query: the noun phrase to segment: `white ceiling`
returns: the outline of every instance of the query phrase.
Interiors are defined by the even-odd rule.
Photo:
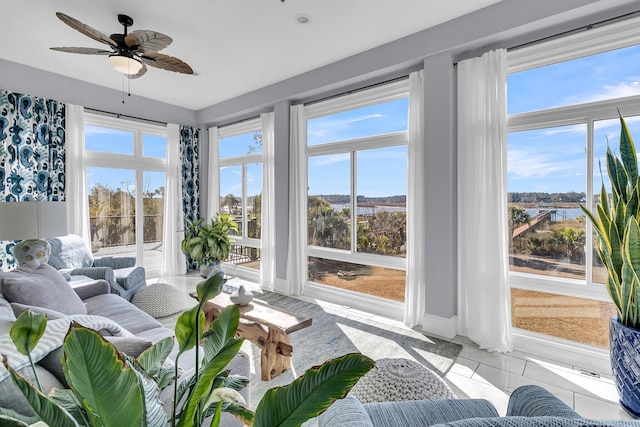
[[[106,34],[121,33],[122,27],[117,20],[117,13],[127,14],[135,20],[132,29],[153,30],[170,36],[175,41],[161,53],[180,58],[192,66],[197,75],[183,75],[150,67],[146,75],[131,82],[131,94],[149,98],[194,110],[200,109],[306,72],[452,19],[497,2],[500,0],[337,0],[240,0],[165,0],[143,1],[119,0],[19,0],[5,4],[0,33],[0,58],[114,89],[122,89],[123,77],[112,69],[105,56],[92,56],[50,51],[53,46],[108,48],[70,28],[55,16],[55,12],[62,12]],[[301,13],[309,15],[312,21],[306,25],[296,23],[295,16]]]

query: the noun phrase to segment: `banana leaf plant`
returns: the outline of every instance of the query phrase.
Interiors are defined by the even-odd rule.
[[[48,395],[22,377],[10,367],[5,356],[2,361],[36,415],[27,417],[0,407],[0,425],[15,426],[28,426],[43,422],[51,426],[69,427],[86,426],[139,426],[162,427],[219,426],[222,411],[229,412],[247,425],[258,427],[298,426],[323,412],[337,399],[344,397],[362,375],[373,367],[374,361],[358,353],[347,354],[310,369],[303,375],[287,386],[273,388],[267,391],[254,412],[244,407],[245,403],[239,391],[249,383],[247,378],[230,374],[226,367],[237,354],[244,340],[235,338],[239,320],[239,309],[233,304],[222,311],[207,331],[203,331],[204,319],[202,309],[204,302],[218,294],[222,289],[223,273],[219,271],[197,286],[200,304],[179,316],[175,332],[178,348],[174,369],[163,364],[175,345],[171,337],[160,341],[143,352],[135,359],[118,352],[115,347],[96,332],[73,323],[64,341],[62,365],[70,389],[54,390]],[[46,316],[25,311],[14,324],[10,335],[19,351],[27,351],[36,345],[46,327]],[[185,352],[195,347],[196,360],[200,360],[198,343],[202,343],[202,362],[191,376],[174,381],[178,373],[178,361]],[[160,398],[160,391],[173,381],[174,396],[171,414],[166,416]]]
[[[597,234],[596,249],[607,271],[606,287],[616,307],[619,322],[634,329],[640,329],[640,227],[638,222],[640,218],[640,189],[637,158],[635,147],[624,118],[620,115],[621,130],[619,144],[619,158],[608,146],[606,156],[607,171],[611,184],[610,194],[602,182],[599,200],[595,207],[595,213],[583,206],[580,207],[593,224]]]

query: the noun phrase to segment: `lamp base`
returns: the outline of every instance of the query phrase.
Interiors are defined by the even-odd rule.
[[[28,239],[20,242],[14,247],[13,251],[14,257],[18,264],[20,265],[33,260],[37,260],[41,263],[47,263],[51,252],[51,246],[45,240],[35,239]]]

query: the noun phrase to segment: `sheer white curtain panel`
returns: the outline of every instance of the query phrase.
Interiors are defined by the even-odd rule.
[[[209,154],[208,163],[209,167],[208,188],[208,197],[207,216],[210,220],[216,216],[219,210],[219,205],[220,201],[219,192],[219,131],[219,127],[211,127],[209,130]]]
[[[66,157],[65,168],[66,187],[65,198],[67,205],[67,222],[69,233],[81,236],[91,248],[91,236],[89,222],[88,194],[84,148],[84,107],[70,104],[66,104],[65,153]]]
[[[184,238],[184,224],[181,189],[182,183],[181,164],[179,142],[179,124],[167,124],[167,136],[166,141],[167,165],[165,179],[164,219],[163,228],[163,245],[161,271],[161,276],[168,276],[186,274],[186,259],[181,249],[181,243]]]
[[[261,287],[268,289],[273,290],[275,281],[275,271],[276,267],[275,262],[275,207],[274,203],[275,191],[275,157],[274,112],[261,114],[262,146],[263,151],[262,180],[262,206],[261,249]]]
[[[290,134],[289,169],[290,176],[289,183],[289,236],[288,243],[287,276],[285,283],[285,289],[276,289],[276,291],[289,295],[302,295],[307,279],[306,237],[306,194],[307,194],[305,168],[306,123],[303,105],[295,105],[291,107]]]
[[[513,349],[511,333],[510,292],[508,277],[508,251],[506,175],[507,171],[506,154],[506,50],[502,49],[485,53],[482,57],[458,62],[458,130],[458,268],[460,332],[474,341],[482,348],[490,351],[507,352]]]
[[[424,119],[424,71],[417,71],[410,74],[409,79],[409,111],[408,130],[409,134],[408,153],[407,234],[407,260],[406,275],[404,321],[407,326],[413,327],[422,323],[425,310],[426,286],[426,278],[424,258],[426,253],[426,239],[424,239],[425,206],[424,185],[425,180]]]

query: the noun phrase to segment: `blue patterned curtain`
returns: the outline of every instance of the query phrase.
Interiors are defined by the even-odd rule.
[[[65,105],[56,101],[0,90],[0,202],[17,202],[30,200],[47,201],[64,201],[65,177],[64,173],[65,155],[64,143],[65,139]],[[13,256],[11,251],[15,242],[0,242],[0,269],[7,270],[14,264]]]
[[[199,217],[199,129],[180,125],[180,150],[182,181],[182,203],[186,230],[186,219],[194,220]],[[187,256],[187,269],[197,269],[197,264]]]

